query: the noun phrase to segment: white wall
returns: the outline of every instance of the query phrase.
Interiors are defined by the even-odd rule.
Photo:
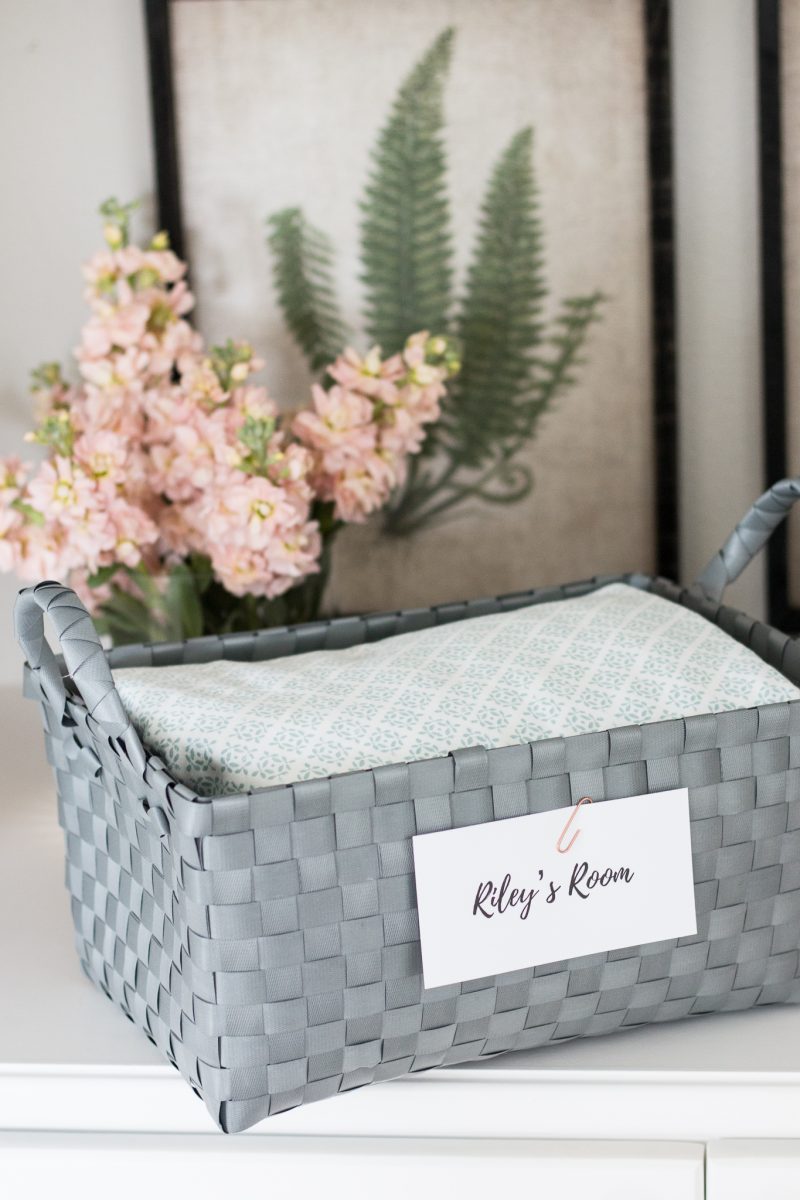
[[[124,199],[153,194],[146,65],[140,0],[0,0],[0,137],[6,165],[0,199],[3,286],[0,290],[0,454],[16,451],[30,418],[26,389],[29,370],[44,359],[67,358],[84,317],[78,266],[97,244],[96,206],[112,192]],[[754,16],[753,0],[674,0],[673,45],[675,70],[676,182],[679,324],[682,538],[683,578],[692,577],[761,488]],[[0,576],[0,681],[17,681],[19,660],[10,635],[10,608],[16,584]],[[740,586],[737,599],[752,612],[762,609],[763,576],[754,571]]]
[[[681,568],[684,579],[692,580],[763,487],[760,356],[757,125],[755,23],[754,0],[673,0],[673,33],[675,160],[675,211],[677,238],[678,363],[681,525]],[[729,593],[734,603],[756,616],[762,614],[764,603],[763,560],[753,565]]]
[[[66,365],[85,317],[80,265],[99,243],[98,205],[112,193],[125,200],[141,196],[151,203],[153,183],[142,0],[0,0],[0,137],[4,166],[0,202],[0,261],[3,265],[0,292],[0,456],[21,451],[23,433],[30,427],[29,371],[43,361],[61,359]],[[18,682],[21,658],[11,636],[11,607],[18,584],[8,576],[0,576],[0,682]]]

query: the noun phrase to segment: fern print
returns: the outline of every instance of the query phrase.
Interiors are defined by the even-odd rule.
[[[441,32],[403,82],[372,150],[370,171],[361,205],[361,253],[366,332],[388,355],[400,349],[413,331],[425,329],[460,348],[459,368],[443,399],[441,420],[431,427],[421,453],[411,458],[406,481],[383,516],[387,531],[409,535],[469,502],[512,503],[524,498],[534,485],[530,470],[518,461],[519,452],[534,438],[540,417],[575,384],[590,326],[600,318],[604,298],[598,291],[561,301],[554,318],[544,270],[544,234],[538,209],[531,128],[516,132],[494,166],[482,203],[479,224],[462,296],[453,298],[453,253],[445,139],[444,92],[456,34],[450,27]],[[320,233],[311,230],[296,209],[271,218],[275,279],[286,322],[315,370],[330,359],[331,342],[342,330],[330,277],[330,249]],[[293,247],[292,239],[309,247],[304,255]]]
[[[446,182],[446,159],[444,143],[443,85],[450,62],[454,31],[446,28],[403,83],[372,154],[372,169],[362,204],[361,250],[366,298],[365,314],[368,336],[390,354],[399,351],[412,333],[423,328],[437,333],[446,329],[452,278],[452,244]]]
[[[317,372],[337,357],[347,339],[347,328],[340,314],[335,294],[332,276],[333,250],[326,236],[309,223],[299,208],[286,208],[269,218],[269,244],[274,256],[274,279],[279,300],[286,322],[296,341],[306,356],[313,371]]]

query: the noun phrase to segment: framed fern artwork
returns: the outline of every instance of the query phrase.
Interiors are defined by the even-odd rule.
[[[265,384],[290,407],[302,404],[310,385],[346,345],[393,354],[415,330],[446,338],[458,367],[423,446],[385,513],[341,533],[327,599],[332,611],[423,605],[631,568],[677,575],[668,0],[403,0],[146,0],[160,216],[176,247],[190,257],[199,326],[212,341],[241,330],[265,362]]]

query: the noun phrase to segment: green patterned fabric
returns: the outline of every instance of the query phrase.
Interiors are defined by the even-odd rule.
[[[263,662],[216,661],[202,664],[116,670],[113,675],[124,705],[140,735],[175,776],[206,796],[443,755],[456,746],[480,745],[489,748],[620,726],[796,699],[800,691],[764,661],[703,618],[653,594],[624,584],[612,584],[584,596],[461,621],[342,650],[320,651]]]

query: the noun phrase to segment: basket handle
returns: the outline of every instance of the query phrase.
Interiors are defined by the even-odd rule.
[[[144,763],[144,751],[117,692],[107,659],[91,617],[74,590],[55,582],[47,581],[19,591],[14,610],[15,633],[28,664],[46,696],[63,717],[68,698],[58,661],[44,635],[44,616],[48,616],[54,626],[68,671],[90,715],[108,737],[123,740],[129,759]]]
[[[800,498],[800,476],[779,481],[764,493],[753,505],[731,534],[722,548],[717,552],[694,582],[693,587],[703,592],[706,597],[717,602],[721,601],[726,587],[738,577],[766,544],[773,532],[785,518],[792,507]]]

